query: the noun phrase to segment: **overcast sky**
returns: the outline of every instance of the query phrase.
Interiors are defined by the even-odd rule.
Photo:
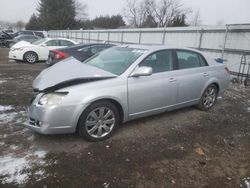
[[[214,25],[218,23],[250,23],[250,0],[182,0],[182,3],[186,6],[191,8],[195,11],[200,10],[201,19],[203,25]],[[15,22],[21,20],[27,22],[31,14],[35,12],[39,0],[1,0],[0,13],[0,21],[6,21]],[[122,10],[126,4],[126,0],[78,0],[81,2],[85,2],[88,6],[88,12],[89,18],[93,18],[100,15],[104,15],[121,14]]]

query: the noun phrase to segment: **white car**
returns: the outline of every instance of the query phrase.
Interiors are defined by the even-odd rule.
[[[31,43],[25,41],[21,41],[17,43],[10,48],[9,55],[9,59],[19,60],[27,62],[32,64],[37,62],[38,61],[46,61],[48,57],[49,53],[49,50],[57,49],[78,44],[78,43],[72,40],[63,38],[44,38]]]

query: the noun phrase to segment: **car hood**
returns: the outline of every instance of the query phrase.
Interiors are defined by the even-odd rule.
[[[72,57],[70,57],[44,70],[37,76],[32,85],[35,91],[49,91],[54,90],[72,85],[78,84],[80,83],[93,81],[100,80],[117,77],[117,75],[111,73],[87,64],[81,62]]]
[[[11,47],[12,49],[15,48],[19,48],[24,47],[35,46],[29,42],[25,41],[21,41],[19,42],[18,42]]]

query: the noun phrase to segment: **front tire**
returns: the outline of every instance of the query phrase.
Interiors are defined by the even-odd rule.
[[[115,105],[107,101],[101,101],[94,103],[88,107],[87,108],[82,114],[79,120],[78,125],[78,131],[79,135],[90,141],[95,141],[93,142],[105,140],[110,137],[118,126],[120,121],[120,116],[118,111]]]
[[[198,105],[198,107],[200,110],[207,111],[211,109],[215,104],[217,100],[218,89],[216,85],[212,84],[208,86],[204,92],[202,96]]]
[[[25,62],[30,63],[28,64],[33,64],[37,62],[38,60],[38,55],[34,52],[27,52],[24,54],[24,58],[23,58]]]

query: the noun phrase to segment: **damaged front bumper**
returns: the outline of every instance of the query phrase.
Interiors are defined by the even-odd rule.
[[[82,112],[85,106],[80,104],[76,105],[59,105],[43,106],[38,104],[37,99],[41,96],[37,96],[36,98],[28,109],[28,121],[23,125],[26,127],[38,133],[43,134],[56,134],[75,133],[78,121],[78,120],[81,114],[78,112]]]

